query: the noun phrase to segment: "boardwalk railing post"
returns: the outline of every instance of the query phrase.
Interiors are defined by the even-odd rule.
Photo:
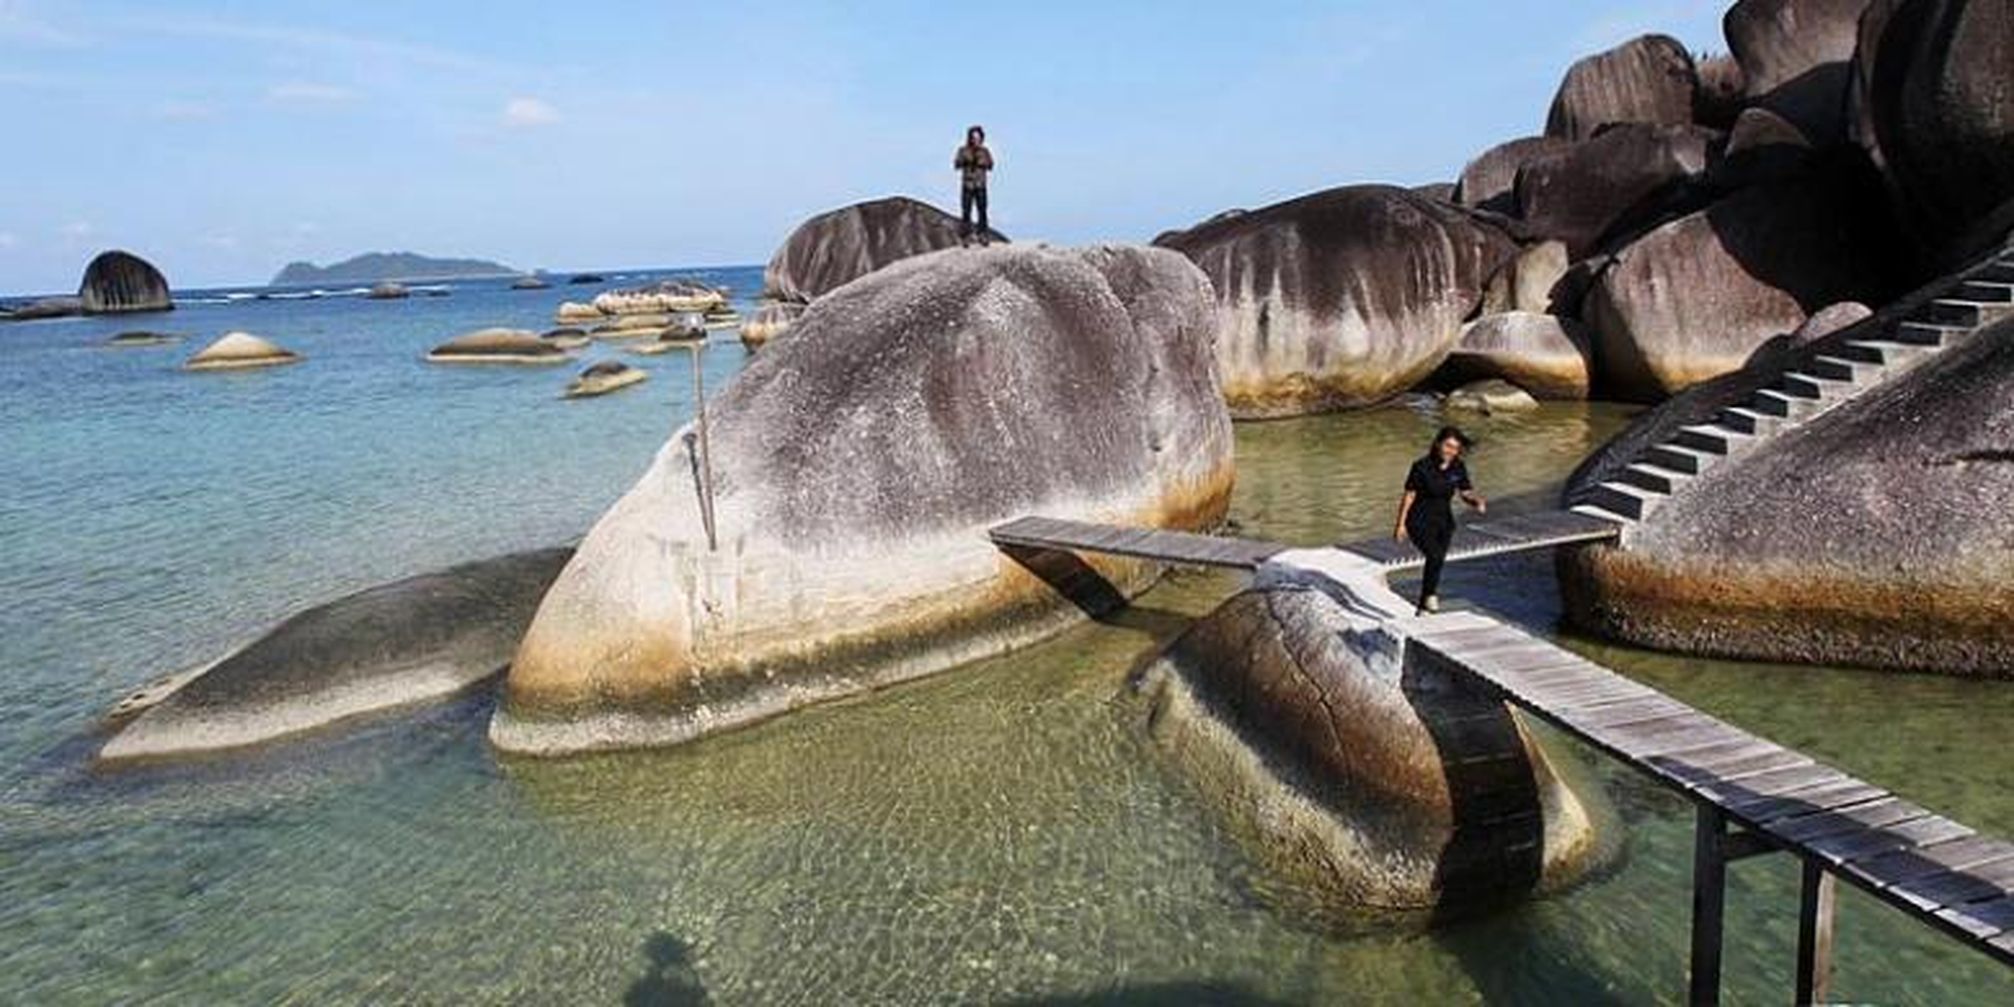
[[[1690,978],[1688,1003],[1695,1005],[1713,1005],[1719,1002],[1726,863],[1723,854],[1725,818],[1718,808],[1702,804],[1697,809],[1693,874],[1693,892]]]
[[[1823,1003],[1828,998],[1831,967],[1836,878],[1815,860],[1806,858],[1803,863],[1802,893],[1800,903],[1796,1003],[1802,1005]]]

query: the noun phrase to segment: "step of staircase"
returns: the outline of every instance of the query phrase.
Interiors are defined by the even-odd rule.
[[[1858,382],[1852,377],[1840,378],[1828,377],[1804,371],[1785,373],[1781,386],[1787,392],[1807,398],[1828,402],[1841,400],[1851,394]]]
[[[1667,468],[1646,462],[1639,462],[1626,467],[1620,477],[1622,481],[1639,488],[1663,495],[1668,495],[1675,491],[1678,484],[1690,478],[1692,474]]]
[[[1774,433],[1784,425],[1784,417],[1767,414],[1747,406],[1735,406],[1723,409],[1715,416],[1715,423],[1735,431],[1755,436],[1763,436]]]
[[[1751,396],[1746,408],[1765,415],[1782,419],[1802,419],[1818,411],[1822,404],[1817,397],[1817,392],[1807,396],[1786,390],[1772,389],[1761,389]]]
[[[1587,501],[1595,506],[1633,521],[1640,521],[1666,494],[1618,481],[1609,481],[1597,485],[1589,495]]]
[[[1673,441],[1675,445],[1710,454],[1724,456],[1738,449],[1741,444],[1752,439],[1751,435],[1715,424],[1683,426]]]
[[[1976,326],[1933,321],[1910,320],[1897,324],[1891,334],[1896,341],[1933,348],[1940,348],[1950,341],[1971,331]]]
[[[1935,348],[1924,344],[1883,340],[1858,340],[1845,342],[1840,348],[1841,354],[1860,361],[1890,367],[1896,367],[1936,352]]]
[[[1854,360],[1840,357],[1820,355],[1806,363],[1805,372],[1812,376],[1830,381],[1839,381],[1856,384],[1870,379],[1879,373],[1881,366],[1876,362]]]
[[[1922,314],[1928,316],[1926,320],[1964,328],[1973,328],[1992,323],[2014,311],[2014,304],[1984,302],[1957,297],[1946,297],[1930,301]]]
[[[1956,296],[1969,300],[1985,303],[1999,303],[2014,302],[2014,279],[2006,280],[1995,280],[1977,278],[1961,283],[1956,291]]]
[[[1650,464],[1676,472],[1692,475],[1697,475],[1723,457],[1720,452],[1711,452],[1688,447],[1674,441],[1655,445],[1645,451],[1643,459]]]

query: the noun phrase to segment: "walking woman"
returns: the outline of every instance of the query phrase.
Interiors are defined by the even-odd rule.
[[[1449,425],[1438,431],[1426,455],[1412,465],[1405,483],[1394,534],[1399,541],[1410,541],[1426,556],[1418,612],[1439,611],[1438,586],[1455,527],[1452,500],[1457,497],[1480,513],[1486,512],[1486,500],[1474,491],[1462,457],[1472,441],[1460,429]]]

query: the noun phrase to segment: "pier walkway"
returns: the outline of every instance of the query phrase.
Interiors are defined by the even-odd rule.
[[[994,527],[989,537],[1003,548],[1105,553],[1183,564],[1266,572],[1273,567],[1319,577],[1357,613],[1368,613],[1405,641],[1410,659],[1437,663],[1489,694],[1511,703],[1693,801],[1696,815],[1690,1002],[1718,1002],[1726,864],[1739,858],[1776,852],[1797,856],[1803,863],[1796,996],[1800,1004],[1827,999],[1836,880],[1842,878],[1896,909],[2008,965],[2014,965],[2014,843],[1988,837],[1798,752],[1774,744],[1518,629],[1467,611],[1419,618],[1383,581],[1420,562],[1418,551],[1393,539],[1306,550],[1268,542],[1030,517]],[[1615,538],[1624,525],[1597,508],[1581,508],[1474,523],[1459,530],[1449,562]]]

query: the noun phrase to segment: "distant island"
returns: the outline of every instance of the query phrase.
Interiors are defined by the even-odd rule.
[[[417,281],[513,276],[521,275],[521,271],[493,261],[459,258],[436,258],[408,252],[371,252],[323,267],[304,261],[289,262],[272,280],[273,286],[340,283],[373,283],[390,280]]]

